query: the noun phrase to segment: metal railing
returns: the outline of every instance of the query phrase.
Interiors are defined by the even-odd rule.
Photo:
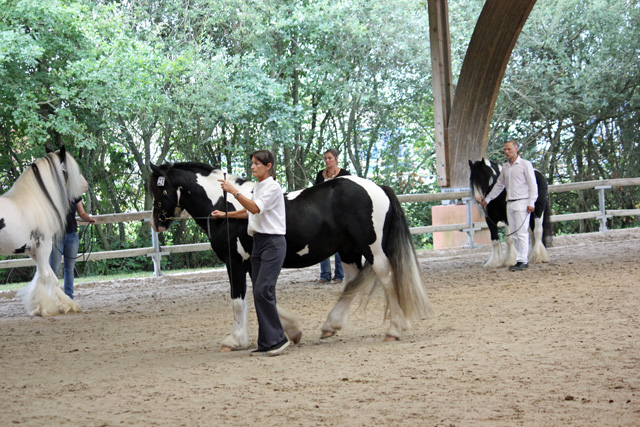
[[[640,216],[640,209],[607,209],[605,205],[605,191],[614,187],[633,186],[640,185],[640,178],[627,178],[549,185],[549,192],[554,193],[594,189],[599,193],[599,207],[597,211],[551,215],[551,221],[555,222],[592,219],[597,219],[600,224],[600,231],[607,231],[607,219],[619,216]],[[397,195],[400,203],[421,202],[433,202],[449,200],[460,200],[466,205],[467,215],[467,222],[458,224],[435,225],[409,228],[412,234],[419,234],[452,231],[459,231],[467,233],[468,243],[467,247],[475,247],[474,238],[475,232],[488,227],[485,221],[474,222],[472,218],[472,211],[474,203],[470,191]],[[152,240],[152,247],[97,252],[83,255],[77,259],[81,261],[110,259],[143,256],[151,257],[153,263],[155,276],[161,276],[160,261],[162,256],[166,256],[172,253],[179,253],[203,251],[212,249],[209,243],[200,243],[169,246],[160,246],[157,232],[151,230]],[[96,224],[106,224],[137,221],[150,222],[151,210],[132,213],[93,215],[96,220]],[[0,261],[0,269],[34,266],[35,262],[30,257],[20,259],[4,260]],[[87,224],[78,218],[78,224]]]

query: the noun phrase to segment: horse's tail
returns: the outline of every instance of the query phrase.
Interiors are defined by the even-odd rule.
[[[425,286],[417,258],[411,234],[402,208],[393,190],[385,186],[381,186],[389,199],[390,207],[385,220],[385,229],[382,246],[385,253],[389,259],[393,274],[394,286],[400,306],[407,320],[418,320],[433,314],[433,309],[427,296]]]
[[[542,242],[545,247],[551,247],[552,243],[553,230],[553,226],[551,220],[551,206],[550,208],[551,203],[548,194],[546,199],[543,217],[543,223],[542,225],[543,229]]]

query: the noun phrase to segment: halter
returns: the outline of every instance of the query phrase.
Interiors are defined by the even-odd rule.
[[[161,210],[160,214],[158,216],[158,220],[161,222],[165,222],[169,220],[176,220],[181,219],[180,217],[172,216],[167,216],[169,215],[167,211],[163,209],[162,208],[162,202],[158,201],[157,203],[157,207],[156,208]],[[203,216],[195,217],[193,216],[190,218],[195,219],[208,219],[211,217],[209,216]],[[185,208],[182,208],[177,202],[176,204],[176,208],[183,210]],[[167,190],[163,190],[163,194],[168,197],[169,197],[166,191]]]
[[[174,220],[179,218],[177,217],[171,216],[170,217],[168,212],[162,208],[162,202],[158,200],[157,204],[157,208],[161,211],[159,215],[158,216],[158,220],[161,222],[165,222],[168,220]],[[169,200],[169,202],[173,202],[169,196],[167,191],[164,188],[162,191],[163,195],[167,197]],[[176,199],[175,203],[175,207],[178,208],[182,210],[183,209],[180,205],[178,200]],[[162,182],[164,186],[164,180]]]
[[[227,199],[227,192],[224,192],[224,200],[225,212],[227,235],[227,242],[230,260],[231,256],[230,232]],[[157,209],[161,209],[157,219],[161,222],[166,222],[169,220],[181,219],[179,217],[169,216],[168,212],[162,208],[162,201],[157,201]],[[211,240],[211,228],[210,226],[211,216],[192,217],[194,220],[199,219],[207,219],[207,235]],[[168,198],[170,202],[173,202],[164,188],[162,192],[164,196]],[[164,177],[160,177],[158,182],[163,184],[157,186],[164,186]],[[176,208],[183,209],[176,198],[175,205]],[[232,274],[230,271],[230,279],[232,282]],[[224,178],[226,181],[226,171],[224,174]]]

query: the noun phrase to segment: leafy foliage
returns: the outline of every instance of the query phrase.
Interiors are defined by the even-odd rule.
[[[507,136],[522,141],[525,155],[533,161],[551,183],[640,176],[639,126],[640,100],[640,44],[640,7],[635,2],[619,1],[554,0],[536,6],[525,26],[506,73],[492,126],[492,137],[489,152],[497,154]],[[554,212],[589,211],[598,210],[598,194],[594,191],[554,196]],[[636,188],[607,193],[608,205],[624,209],[637,207],[640,193]],[[590,221],[577,224],[582,231],[592,231],[598,223]],[[575,231],[576,224],[555,224],[559,232]],[[620,225],[638,224],[628,218],[614,221]],[[631,196],[624,200],[620,195]]]

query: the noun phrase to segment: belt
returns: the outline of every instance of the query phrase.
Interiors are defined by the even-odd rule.
[[[522,200],[527,200],[527,198],[522,198],[518,199],[510,199],[506,201],[508,202],[514,202]]]

